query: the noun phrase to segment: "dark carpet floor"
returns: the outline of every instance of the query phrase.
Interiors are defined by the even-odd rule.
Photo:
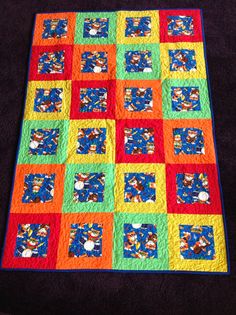
[[[39,12],[49,12],[77,10],[109,10],[124,9],[167,8],[203,8],[207,48],[208,62],[212,88],[212,99],[215,118],[217,146],[227,221],[230,251],[231,269],[231,276],[225,276],[162,274],[96,273],[44,273],[0,271],[0,312],[10,314],[125,314],[235,314],[236,304],[236,219],[235,144],[236,116],[234,91],[235,85],[235,61],[236,57],[235,48],[235,20],[236,12],[235,1],[213,0],[204,1],[184,0],[149,1],[141,0],[105,0],[101,1],[83,0],[72,1],[58,0],[53,1],[27,0],[10,0],[1,2],[0,35],[1,50],[0,67],[1,71],[0,144],[0,203],[1,207],[0,216],[0,247],[2,247],[5,230],[16,151],[23,109],[24,93],[26,83],[27,67],[34,13]]]

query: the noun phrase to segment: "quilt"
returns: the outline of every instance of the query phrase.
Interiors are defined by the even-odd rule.
[[[36,14],[29,65],[26,98],[5,242],[1,264],[1,268],[10,270],[61,271],[87,271],[91,270],[110,271],[228,273],[228,260],[223,207],[221,196],[218,166],[215,150],[214,130],[210,98],[201,10],[195,9],[172,10],[121,11],[113,12],[71,12]]]

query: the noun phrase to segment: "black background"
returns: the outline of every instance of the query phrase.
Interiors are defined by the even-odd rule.
[[[236,200],[234,163],[235,159],[235,108],[236,104],[234,91],[235,83],[235,36],[236,32],[235,23],[236,11],[235,0],[230,1],[212,0],[204,1],[170,0],[162,1],[128,0],[104,0],[99,1],[85,0],[67,1],[63,0],[47,1],[32,0],[18,1],[9,0],[1,2],[0,33],[1,52],[0,63],[1,80],[0,135],[0,243],[2,248],[6,224],[12,179],[18,138],[23,111],[24,94],[27,77],[27,68],[33,24],[34,13],[41,12],[105,10],[159,8],[203,8],[208,61],[212,90],[212,98],[216,129],[216,138],[227,221],[231,266],[231,275],[218,276],[212,275],[170,274],[104,273],[95,272],[85,273],[58,273],[14,272],[0,271],[0,312],[14,314],[92,314],[201,314],[236,314],[236,278],[235,274],[236,266],[235,254],[236,224]]]

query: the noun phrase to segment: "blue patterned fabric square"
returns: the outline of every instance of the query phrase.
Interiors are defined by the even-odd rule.
[[[157,239],[157,229],[156,225],[152,224],[124,224],[124,258],[131,258],[144,259],[149,258],[153,259],[154,258],[158,258]]]
[[[65,38],[67,34],[68,26],[68,20],[66,19],[46,19],[48,20],[44,20],[43,27],[43,31],[42,38],[44,39],[61,38]]]
[[[107,38],[108,36],[109,22],[109,18],[95,18],[89,19],[91,18],[86,18],[84,21],[84,26],[83,37],[86,38]]]
[[[203,204],[210,204],[209,186],[208,179],[207,175],[204,173],[181,173],[176,175],[177,197],[177,203],[190,204],[198,203]]]
[[[103,228],[101,224],[91,223],[80,224],[71,224],[68,257],[102,257],[102,240]]]
[[[54,188],[55,174],[28,174],[26,175],[25,176],[24,183],[24,187],[22,201],[24,203],[43,203],[52,202],[54,194]]]
[[[197,87],[171,87],[172,110],[173,111],[200,111],[201,109],[199,88]]]
[[[183,154],[205,154],[204,143],[203,132],[201,129],[193,128],[175,128],[174,130],[173,128],[174,144],[174,152],[176,155]]]
[[[78,131],[78,137],[77,150],[77,154],[105,154],[106,152],[106,128],[79,128]]]
[[[194,50],[184,49],[179,49],[177,50],[169,50],[170,64],[170,71],[181,71],[185,72],[196,71],[197,69],[195,52]]]
[[[147,51],[126,51],[125,54],[125,68],[126,72],[152,72],[152,62],[151,51],[145,50]]]
[[[181,35],[193,36],[194,34],[193,18],[190,16],[169,16],[167,17],[168,29],[168,35],[171,36],[183,36]]]
[[[38,63],[38,74],[57,74],[64,73],[64,67],[65,51],[63,50],[59,51],[51,52],[46,52],[40,53],[40,55]]]
[[[45,258],[47,257],[48,243],[50,233],[50,229],[49,225],[43,224],[37,224],[19,224],[18,227],[16,241],[16,245],[14,255],[15,257],[28,258],[32,258],[36,257]]]
[[[31,132],[29,148],[29,155],[56,155],[58,144],[59,133],[59,129],[58,128],[56,129],[32,129]]]
[[[154,154],[155,149],[154,136],[154,129],[152,128],[126,128],[124,129],[125,137],[125,154],[137,155],[138,154]]]
[[[101,52],[93,51],[91,52],[86,52],[82,53],[81,60],[81,72],[86,73],[100,73],[100,72],[104,73],[108,72],[108,60],[107,58],[108,56],[106,52]]]
[[[124,201],[127,202],[155,202],[156,200],[156,189],[155,174],[153,173],[125,173],[124,176],[124,180],[125,184],[124,189]]]
[[[180,237],[180,248],[181,258],[184,259],[207,260],[215,260],[215,248],[214,241],[213,226],[205,226],[183,225],[179,225]]]
[[[125,33],[125,37],[147,37],[151,35],[151,17],[127,17],[126,20],[126,26]]]
[[[124,97],[125,101],[124,106],[127,111],[132,112],[152,112],[153,110],[153,99],[152,88],[135,88],[131,87],[129,88],[125,88],[124,91]]]
[[[80,112],[106,112],[107,110],[107,89],[105,88],[81,88],[80,91]]]
[[[43,89],[45,88],[37,88],[36,90],[34,102],[34,111],[37,112],[48,113],[57,112],[61,112],[62,108],[63,89],[61,88]]]

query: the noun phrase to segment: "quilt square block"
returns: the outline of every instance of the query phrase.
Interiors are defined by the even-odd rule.
[[[116,12],[81,12],[77,14],[75,44],[116,44]]]
[[[115,98],[116,96],[115,91],[116,87],[115,84],[115,80],[103,81],[72,81],[72,101],[70,119],[91,119],[108,118],[112,119],[115,115],[115,105],[116,103]]]
[[[28,86],[27,93],[24,117],[25,120],[61,120],[69,118],[70,105],[71,93],[71,81],[55,81],[51,82],[47,81],[32,81],[28,82]]]
[[[62,227],[60,236],[58,253],[57,258],[57,269],[111,269],[112,263],[112,245],[113,237],[112,233],[113,227],[113,215],[106,213],[83,213],[79,214],[62,214],[61,228]]]
[[[68,155],[68,162],[73,164],[74,163],[112,163],[114,160],[114,136],[115,134],[114,129],[115,125],[113,120],[90,120],[92,121],[84,120],[70,120],[69,134]]]
[[[211,115],[209,99],[207,83],[205,79],[198,79],[176,80],[171,79],[169,80],[165,79],[162,85],[163,101],[163,112],[164,118],[171,119],[192,119],[211,118]]]
[[[64,199],[63,212],[110,212],[114,210],[113,186],[114,186],[114,164],[89,164],[73,165],[71,164],[66,166],[66,176],[64,192]]]
[[[54,46],[32,46],[30,69],[29,79],[30,81],[57,80],[70,80],[72,75],[72,59],[73,49],[72,45],[56,45]]]
[[[196,214],[221,214],[222,209],[221,204],[219,188],[215,184],[218,180],[217,170],[215,164],[189,164],[175,165],[167,165],[166,171],[167,177],[167,190],[168,212],[171,213]]]
[[[125,223],[124,226],[124,257],[127,258],[142,259],[144,260],[149,258],[153,259],[158,257],[157,238],[157,226],[154,224],[129,224]]]
[[[63,163],[66,159],[67,134],[68,132],[68,121],[59,120],[57,121],[46,121],[26,120],[23,125],[23,129],[19,154],[18,159],[18,164],[58,164]]]
[[[182,43],[160,43],[161,59],[161,65],[162,73],[161,71],[162,80],[167,79],[206,79],[206,73],[204,57],[203,47],[202,43],[189,43],[186,42]]]
[[[166,213],[166,198],[165,175],[165,164],[116,164],[115,183],[115,212],[155,213]]]
[[[116,14],[118,14],[118,18],[119,32],[117,32],[117,40],[118,44],[142,44],[159,43],[159,12],[156,10],[148,10],[146,11],[120,11]]]
[[[26,223],[22,224],[18,224],[18,228],[17,233],[15,250],[14,257],[31,258],[38,258],[36,257],[46,258],[47,256],[49,236],[50,236],[50,226],[47,224],[35,224]]]
[[[167,219],[165,214],[149,214],[139,213],[137,214],[115,213],[114,238],[114,245],[113,266],[115,269],[142,270],[168,270],[168,251],[166,251],[167,233]]]
[[[121,44],[117,46],[117,78],[125,80],[142,80],[140,79],[149,80],[156,80],[160,78],[160,62],[159,44],[149,44],[141,45],[142,44],[137,45],[129,44],[125,45]]]
[[[121,120],[117,121],[116,126],[116,140],[117,144],[116,151],[116,163],[145,163],[164,162],[163,139],[162,120],[149,120],[145,121],[140,119],[141,120]]]
[[[164,120],[164,126],[163,128],[164,132],[165,154],[165,159],[167,163],[198,164],[208,164],[215,163],[215,155],[212,134],[212,127],[211,120],[207,119],[201,120],[191,120],[188,119],[184,120]],[[171,138],[172,140],[172,146],[171,143]]]
[[[227,271],[226,251],[225,242],[221,236],[224,230],[224,227],[222,217],[218,215],[189,215],[169,214],[168,217],[169,252],[170,270],[196,271],[223,272]]]
[[[64,179],[64,165],[33,165],[26,164],[22,165],[18,165],[16,171],[15,179],[16,179],[12,197],[11,213],[61,213],[63,194],[63,187],[62,183]]]
[[[213,228],[214,227],[210,226],[179,225],[180,237],[180,252],[183,259],[204,260],[213,260],[216,258],[214,242],[214,235]]]
[[[149,80],[143,81],[129,80],[125,81],[121,80],[117,80],[116,86],[116,118],[121,119],[145,119],[162,118],[162,93],[161,82],[158,80]]]
[[[58,244],[60,224],[60,214],[20,214],[10,213],[9,222],[6,238],[6,245],[2,262],[2,266],[5,268],[32,269],[55,269],[56,265],[57,248]]]
[[[182,10],[159,10],[161,27],[160,32],[160,42],[202,42],[202,34],[201,15],[200,10],[192,10],[184,9]]]
[[[35,23],[33,43],[34,46],[49,45],[56,45],[60,44],[64,45],[73,44],[74,40],[76,13],[70,12],[71,13],[65,12],[61,13],[57,13],[37,14]]]
[[[116,75],[116,67],[115,63],[116,53],[115,45],[74,45],[73,71],[72,76],[73,80],[110,80],[115,79]]]

